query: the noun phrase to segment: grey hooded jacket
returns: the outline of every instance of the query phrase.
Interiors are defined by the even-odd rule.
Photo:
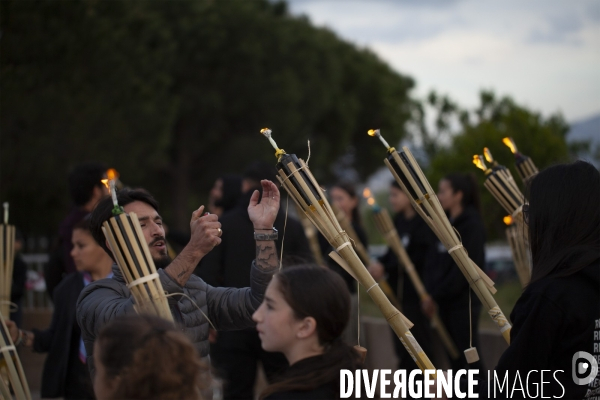
[[[160,268],[158,272],[163,288],[169,294],[184,293],[195,301],[196,305],[187,298],[182,296],[169,297],[169,303],[176,325],[183,327],[202,357],[208,355],[209,347],[208,339],[209,329],[209,322],[196,306],[197,305],[218,330],[232,330],[253,327],[252,314],[260,306],[267,286],[276,270],[264,271],[257,267],[253,261],[250,273],[251,277],[250,288],[240,288],[211,287],[196,275],[192,275],[183,288]],[[103,279],[90,283],[81,293],[77,302],[77,320],[80,327],[87,355],[87,361],[92,377],[96,374],[92,356],[95,339],[103,326],[116,317],[136,313],[133,307],[134,300],[116,263],[113,267],[114,277],[107,279]]]

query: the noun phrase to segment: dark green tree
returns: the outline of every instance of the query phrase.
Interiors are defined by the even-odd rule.
[[[450,172],[474,173],[480,185],[480,192],[486,229],[491,238],[504,238],[504,226],[502,220],[506,213],[483,185],[485,177],[482,171],[478,170],[472,162],[473,154],[483,154],[483,148],[488,147],[497,161],[510,169],[518,184],[524,190],[522,183],[514,167],[514,156],[502,142],[503,137],[512,136],[520,151],[532,158],[537,167],[541,169],[556,163],[569,161],[570,156],[566,138],[569,127],[559,113],[546,117],[517,104],[509,97],[497,98],[491,91],[483,91],[480,96],[480,106],[472,112],[455,107],[443,116],[444,121],[453,118],[460,123],[459,132],[451,136],[450,145],[445,147],[436,142],[428,170],[428,177],[435,189],[440,179]]]
[[[0,168],[0,197],[13,203],[13,219],[27,231],[51,232],[68,207],[65,177],[68,170],[83,160],[101,160],[118,169],[125,184],[147,187],[161,200],[167,221],[179,229],[187,227],[190,211],[201,202],[219,173],[239,171],[254,158],[275,161],[270,146],[258,133],[261,127],[269,126],[282,147],[305,157],[307,138],[312,142],[311,166],[320,180],[330,178],[329,164],[353,147],[358,160],[356,168],[363,178],[381,164],[381,154],[364,133],[371,127],[384,128],[390,141],[398,141],[404,134],[404,124],[411,116],[412,101],[408,97],[414,81],[393,71],[372,53],[343,41],[327,29],[313,27],[307,18],[290,16],[285,4],[266,1],[143,1],[111,2],[89,0],[81,1],[0,1],[0,89],[2,94]]]

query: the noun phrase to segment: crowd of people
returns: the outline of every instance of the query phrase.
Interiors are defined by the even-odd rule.
[[[76,167],[68,178],[74,207],[60,226],[59,241],[44,272],[54,306],[52,323],[44,329],[23,330],[19,320],[6,322],[16,346],[47,353],[41,384],[42,398],[89,399],[211,399],[215,377],[223,383],[223,399],[305,399],[332,399],[340,397],[340,369],[358,370],[364,361],[356,350],[355,324],[358,317],[357,282],[327,255],[334,249],[323,237],[319,237],[320,258],[314,254],[301,223],[280,205],[281,197],[272,165],[255,161],[240,175],[224,175],[215,180],[207,205],[192,211],[189,236],[175,257],[171,252],[157,201],[145,188],[117,190],[117,200],[126,212],[136,212],[167,298],[174,322],[136,313],[134,300],[102,231],[102,224],[112,216],[113,202],[101,180],[106,178],[106,166],[91,162]],[[594,327],[600,323],[600,173],[589,163],[581,161],[554,166],[540,172],[527,184],[526,228],[532,256],[531,282],[524,289],[511,314],[511,343],[494,369],[499,372],[521,373],[533,370],[571,370],[571,358],[577,351],[594,352]],[[421,299],[391,249],[366,267],[376,280],[387,279],[406,316],[414,323],[412,331],[427,355],[437,339],[428,319],[437,311],[458,351],[480,346],[477,329],[481,305],[450,256],[412,206],[408,198],[394,180],[389,186],[389,199],[397,231],[430,296]],[[480,268],[485,266],[485,232],[479,200],[479,187],[470,175],[450,173],[439,182],[438,197],[470,257]],[[356,187],[340,181],[326,188],[331,202],[345,214],[364,247],[370,243],[362,225]],[[587,388],[573,383],[569,373],[544,394],[567,398],[584,398]],[[410,371],[417,367],[398,339],[394,339],[399,368]],[[468,364],[463,356],[448,359],[452,369],[482,369],[481,362]],[[254,391],[259,365],[264,371],[268,385],[258,394]],[[328,260],[317,266],[315,259]]]

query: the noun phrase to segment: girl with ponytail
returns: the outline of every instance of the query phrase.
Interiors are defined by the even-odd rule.
[[[253,315],[264,351],[282,352],[291,366],[261,394],[261,399],[273,400],[288,399],[339,399],[340,377],[340,369],[354,370],[360,367],[360,357],[354,349],[343,342],[341,336],[349,320],[350,310],[350,295],[346,285],[340,276],[331,270],[317,266],[303,265],[284,269],[274,276],[266,291],[263,302]]]

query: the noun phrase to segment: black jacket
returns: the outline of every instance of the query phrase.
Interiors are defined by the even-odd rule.
[[[533,384],[541,384],[541,370],[552,371],[544,374],[544,394],[545,398],[583,399],[589,391],[596,394],[590,394],[587,398],[594,398],[600,394],[600,374],[588,385],[576,385],[572,377],[572,371],[576,352],[587,352],[598,361],[600,354],[600,261],[596,262],[571,276],[555,278],[544,278],[529,285],[517,302],[510,317],[513,323],[511,334],[511,343],[500,359],[495,369],[496,375],[502,377],[508,372],[509,387],[512,387],[518,370],[525,388],[528,373],[532,370],[529,380],[530,397],[534,396],[536,388]],[[488,398],[487,382],[480,382],[480,398]],[[510,394],[505,391],[501,394],[496,392],[496,398],[509,398]],[[516,392],[511,398],[523,398],[522,392]]]
[[[241,288],[250,286],[250,280],[249,267],[256,256],[256,243],[254,239],[254,228],[247,211],[249,201],[253,191],[249,191],[242,196],[237,206],[219,219],[222,225],[222,243],[205,256],[194,272],[210,285]],[[288,216],[284,234],[285,212],[285,202],[283,202],[275,221],[274,226],[279,232],[279,237],[276,242],[278,258],[280,254],[282,242],[284,239],[284,248],[283,261],[285,265],[290,265],[302,263],[309,263],[314,261],[302,226],[300,222]]]
[[[445,248],[439,241],[435,240],[428,250],[424,274],[425,278],[425,285],[429,293],[440,306],[447,305],[454,306],[459,303],[468,308],[469,283]],[[467,207],[454,221],[450,221],[459,233],[462,243],[470,258],[485,272],[485,230],[482,219],[477,210],[472,207]],[[474,306],[480,304],[476,296],[472,296]]]
[[[69,360],[78,355],[78,346],[74,349],[71,345],[72,341],[80,342],[81,334],[76,318],[76,307],[77,299],[84,287],[82,273],[76,272],[66,276],[55,289],[53,298],[54,310],[50,327],[45,330],[33,329],[34,335],[33,351],[38,352],[48,352],[43,369],[41,388],[41,396],[44,398],[65,397],[65,389],[67,384],[75,384],[67,381],[67,375],[72,376],[68,370]],[[91,390],[91,382],[88,374],[87,379]],[[87,382],[78,382],[85,386]],[[89,392],[92,399],[94,392]],[[76,350],[77,354],[71,354]]]
[[[403,214],[399,213],[394,218],[394,224],[398,234],[405,247],[407,253],[415,267],[416,270],[423,281],[423,274],[427,252],[435,238],[433,233],[422,218],[416,214],[409,220],[405,218]],[[395,292],[397,292],[399,265],[398,259],[392,250],[388,248],[387,253],[379,259],[384,266],[388,276],[387,281]],[[412,282],[406,272],[403,272],[402,301],[404,305],[415,305],[420,303],[420,299]]]

